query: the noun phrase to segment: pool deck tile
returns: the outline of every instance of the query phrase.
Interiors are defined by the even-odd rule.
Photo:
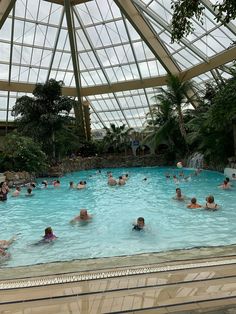
[[[236,256],[221,256],[208,259],[207,258],[182,261],[173,261],[162,263],[138,265],[106,268],[102,270],[84,270],[76,273],[73,266],[73,272],[61,274],[38,277],[34,277],[26,279],[0,280],[0,314],[56,314],[60,313],[67,314],[75,314],[126,313],[152,313],[161,314],[165,313],[191,314],[195,313],[228,314],[236,314]],[[29,284],[29,288],[3,289],[10,281],[13,285]],[[40,279],[48,285],[38,286]],[[84,277],[82,281],[76,280]],[[152,269],[158,269],[154,273]]]

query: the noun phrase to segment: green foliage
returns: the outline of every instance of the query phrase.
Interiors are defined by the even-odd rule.
[[[113,124],[110,124],[110,130],[109,128],[105,128],[107,133],[103,139],[105,151],[111,153],[120,153],[126,151],[127,148],[130,147],[130,132],[134,129],[130,128],[127,129],[125,125],[124,125],[117,127]]]
[[[202,12],[204,8],[201,4],[200,0],[182,0],[178,1],[172,0],[171,10],[172,9],[173,10],[172,23],[172,44],[175,40],[179,41],[185,36],[194,31],[193,25],[191,21],[192,16],[198,18],[196,19],[202,21],[201,16],[202,16]]]
[[[75,100],[65,96],[61,96],[61,89],[63,84],[60,80],[59,82],[53,79],[51,79],[44,84],[36,84],[35,90],[33,92],[34,97],[23,96],[17,99],[12,111],[12,115],[16,117],[17,129],[22,135],[26,135],[30,137],[35,141],[42,144],[43,151],[49,155],[55,158],[56,154],[55,149],[55,135],[63,129],[63,127],[69,125],[73,119],[69,117],[69,113],[75,104]]]
[[[208,125],[213,127],[217,130],[219,131],[223,131],[227,128],[232,124],[232,119],[236,119],[236,74],[235,76],[227,81],[227,84],[225,84],[219,89],[217,93],[213,99],[213,104],[210,109],[209,111],[208,118]]]
[[[202,152],[204,155],[206,161],[212,164],[220,164],[224,165],[227,164],[227,158],[234,154],[233,124],[233,119],[236,115],[236,78],[235,76],[214,90],[212,85],[211,87],[207,86],[205,99],[208,102],[203,102],[197,109],[192,112],[192,117],[187,124],[188,132],[187,138],[192,150]]]
[[[1,163],[1,167],[5,170],[22,171],[24,170],[30,172],[34,172],[39,173],[45,170],[47,166],[46,159],[46,155],[42,151],[40,145],[34,142],[31,138],[20,136],[19,134],[11,133],[5,137]]]
[[[223,4],[218,3],[214,5],[215,6],[213,7],[218,9],[218,13],[216,14],[216,18],[217,22],[221,22],[225,25],[228,23],[232,20],[236,18],[236,1],[234,0],[225,0],[221,3]]]
[[[193,24],[191,18],[195,17],[198,21],[199,19],[203,25],[202,13],[205,7],[202,5],[200,0],[183,0],[175,1],[177,0],[172,0],[172,4],[171,8],[173,9],[172,26],[172,43],[176,40],[179,41],[185,36],[194,31]],[[236,18],[236,0],[225,0],[221,3],[217,2],[213,7],[216,12],[216,21],[221,22],[225,25],[232,20]]]
[[[192,82],[188,81],[183,81],[177,76],[170,74],[169,73],[167,80],[167,89],[161,88],[160,91],[161,93],[155,97],[154,98],[157,102],[162,103],[167,103],[170,108],[170,109],[174,111],[176,116],[177,116],[180,133],[187,146],[187,142],[186,127],[185,129],[183,110],[185,108],[189,101],[187,98],[188,91],[192,91],[194,86]]]

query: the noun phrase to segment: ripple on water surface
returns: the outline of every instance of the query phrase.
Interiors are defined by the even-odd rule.
[[[16,266],[67,260],[109,256],[128,255],[204,246],[228,245],[236,242],[236,212],[235,208],[236,200],[236,181],[232,190],[228,191],[221,190],[216,186],[225,179],[221,173],[205,171],[198,176],[194,177],[188,182],[181,181],[176,186],[172,179],[165,179],[165,173],[178,174],[179,170],[171,168],[147,168],[111,169],[115,178],[124,173],[129,173],[129,179],[126,185],[111,187],[107,185],[107,178],[106,174],[109,169],[105,169],[99,174],[94,170],[76,172],[60,178],[61,188],[55,189],[51,186],[46,189],[36,189],[32,198],[26,198],[24,189],[20,197],[14,198],[9,195],[7,202],[0,202],[0,222],[3,227],[0,238],[4,239],[9,238],[14,234],[18,234],[18,238],[9,251],[13,257],[2,266]],[[220,210],[213,212],[200,209],[186,209],[186,202],[179,202],[172,199],[178,185],[187,197],[197,197],[199,204],[205,204],[205,197],[209,194],[213,194],[217,203],[221,205]],[[69,221],[77,214],[81,208],[87,208],[93,217],[91,223],[71,225]],[[33,245],[43,236],[44,230],[48,226],[52,226],[54,231],[58,238],[54,243],[39,245]],[[132,223],[140,216],[144,216],[146,224],[146,230],[140,232],[132,231]],[[77,182],[81,180],[87,180],[87,186],[86,190],[69,190],[69,181]],[[193,170],[183,169],[186,175],[193,174]]]

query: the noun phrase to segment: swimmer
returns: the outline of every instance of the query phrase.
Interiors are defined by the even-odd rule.
[[[77,186],[77,189],[82,189],[86,188],[86,181],[80,181]]]
[[[140,231],[144,229],[145,225],[145,221],[143,217],[140,217],[136,220],[138,221],[134,224],[133,225],[133,230]]]
[[[219,209],[219,207],[214,201],[214,196],[212,195],[210,195],[206,197],[206,203],[205,208],[206,210],[210,210],[214,211],[218,209]]]
[[[88,214],[87,209],[81,209],[80,212],[80,214],[72,219],[70,222],[71,223],[82,222],[86,222],[84,221],[88,222],[91,218],[92,220],[92,216]]]
[[[18,197],[20,195],[21,187],[20,186],[16,186],[16,188],[14,192],[12,193],[12,197]]]
[[[7,252],[6,249],[2,248],[0,248],[0,260],[5,259],[3,260],[9,259],[11,255],[9,255],[11,254]]]
[[[70,181],[69,185],[69,189],[75,189],[76,187],[73,181]]]
[[[28,188],[27,191],[28,192],[24,195],[27,197],[30,197],[34,195],[32,192],[32,188]]]
[[[234,172],[232,175],[232,180],[236,180],[236,174]]]
[[[8,240],[0,240],[0,248],[3,249],[7,249],[15,240],[16,242],[16,236],[14,236]]]
[[[56,240],[57,238],[56,234],[55,236],[51,227],[47,227],[45,230],[45,235],[43,237],[42,241],[46,242],[50,242]]]
[[[187,205],[187,208],[193,208],[191,209],[196,208],[201,208],[202,206],[201,205],[197,203],[197,199],[195,197],[191,199],[191,203]]]
[[[122,175],[122,179],[126,181],[129,179],[129,175],[127,173],[124,175]]]
[[[53,181],[53,186],[56,188],[60,187],[60,180],[57,180]]]
[[[0,201],[6,201],[7,199],[7,195],[9,191],[9,188],[6,182],[4,181],[5,182],[1,182],[0,185]]]
[[[221,185],[219,185],[219,188],[226,190],[224,189],[230,189],[231,188],[230,183],[226,180],[225,179]]]
[[[180,188],[176,188],[176,195],[172,198],[179,201],[184,201],[186,198],[184,195],[183,196]]]
[[[110,173],[108,177],[108,185],[113,186],[117,185],[117,181],[113,178],[112,174]]]
[[[52,242],[58,238],[53,232],[52,228],[51,227],[47,227],[44,231],[45,234],[44,234],[43,238],[35,243],[31,244],[36,246],[38,245],[42,245],[47,243],[51,243]]]
[[[119,176],[118,185],[125,185],[126,184],[126,180],[124,180],[122,176]]]
[[[43,182],[42,180],[42,188],[47,188],[48,187],[48,183],[45,179]]]
[[[165,177],[168,179],[172,178],[170,177],[172,176],[168,173],[165,173]]]

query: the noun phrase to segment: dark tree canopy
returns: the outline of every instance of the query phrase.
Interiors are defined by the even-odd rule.
[[[63,85],[62,81],[58,81],[51,79],[44,84],[37,84],[33,92],[34,97],[24,96],[17,99],[12,111],[12,115],[16,117],[17,127],[18,131],[22,134],[30,137],[37,142],[42,143],[43,150],[48,154],[54,154],[53,147],[55,143],[55,133],[62,130],[65,125],[69,123],[72,119],[69,114],[75,102],[72,98],[61,95],[61,89]]]
[[[194,16],[198,20],[200,20],[203,24],[202,17],[204,7],[200,0],[172,0],[172,4],[171,8],[173,9],[172,26],[172,42],[181,40],[185,36],[194,31],[193,24],[191,20]],[[216,16],[215,18],[217,22],[222,22],[224,26],[232,20],[236,18],[236,0],[225,0],[221,3],[217,2],[213,7],[216,12]]]

